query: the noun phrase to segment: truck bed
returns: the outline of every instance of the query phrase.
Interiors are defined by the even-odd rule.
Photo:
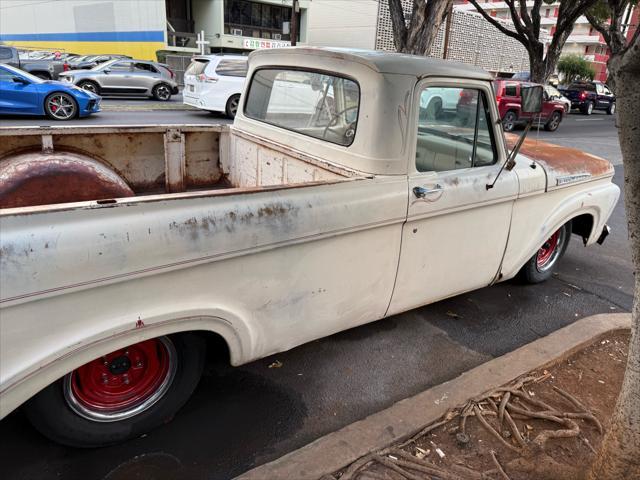
[[[16,172],[9,167],[16,158],[27,158],[31,169],[45,169],[43,160],[46,155],[54,154],[64,160],[65,154],[79,155],[106,167],[123,180],[135,196],[162,195],[196,192],[215,195],[225,190],[272,188],[322,182],[333,182],[361,176],[357,172],[253,135],[237,131],[228,126],[204,125],[193,125],[177,128],[165,126],[127,127],[114,127],[0,128],[0,180]],[[7,200],[0,189],[0,208],[32,207],[40,204],[33,201],[19,203]],[[86,191],[75,201],[110,201],[115,199],[93,197],[91,191]],[[58,188],[54,182],[49,182],[52,188]],[[61,202],[48,201],[49,204]]]

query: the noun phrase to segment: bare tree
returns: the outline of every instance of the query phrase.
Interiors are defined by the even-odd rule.
[[[452,6],[453,0],[413,0],[413,4],[410,18],[406,19],[401,0],[388,0],[389,8],[393,29],[395,46],[398,52],[419,55],[424,55],[428,54],[437,35],[439,28]]]
[[[627,0],[602,0],[609,8],[609,15],[597,15],[595,11],[589,11],[588,19],[603,36],[612,52],[608,64],[611,83],[615,85],[618,134],[623,157],[625,178],[625,204],[635,277],[634,301],[632,311],[632,325],[627,367],[613,417],[590,472],[590,480],[614,480],[640,478],[640,115],[640,87],[640,27],[627,43],[622,16],[629,5],[638,2]],[[604,23],[609,16],[610,24]]]
[[[559,2],[557,19],[554,33],[546,53],[544,43],[540,40],[541,28],[541,11],[542,4],[554,4],[555,0],[535,0],[529,12],[526,0],[505,0],[509,10],[514,29],[512,30],[491,16],[477,0],[468,0],[484,18],[503,33],[517,40],[524,45],[528,52],[530,61],[530,77],[532,81],[539,83],[545,83],[549,76],[553,73],[565,43],[570,34],[577,19],[598,2],[598,0],[563,0]]]

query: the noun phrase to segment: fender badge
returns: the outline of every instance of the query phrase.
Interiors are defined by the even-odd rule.
[[[563,185],[580,181],[585,180],[591,177],[591,173],[582,173],[580,174],[576,174],[556,177],[557,186]]]

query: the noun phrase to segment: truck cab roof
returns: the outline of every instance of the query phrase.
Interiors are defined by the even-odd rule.
[[[249,55],[251,59],[268,59],[267,61],[277,63],[279,58],[294,55],[320,58],[345,60],[365,65],[377,73],[409,75],[421,78],[427,76],[454,77],[460,77],[484,80],[492,80],[493,76],[484,70],[479,68],[456,62],[420,56],[372,50],[329,47],[288,47],[284,48],[256,50]]]

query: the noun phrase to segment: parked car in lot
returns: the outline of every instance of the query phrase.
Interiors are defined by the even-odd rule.
[[[559,89],[571,102],[572,108],[576,108],[586,115],[591,115],[594,110],[602,110],[611,115],[615,113],[616,105],[616,100],[615,96],[605,83],[594,81],[590,82],[578,82],[571,84],[567,87],[560,87]]]
[[[173,94],[177,94],[179,90],[174,73],[167,65],[149,61],[126,59],[115,59],[98,65],[90,70],[71,70],[60,75],[61,80],[77,85],[81,88],[100,95],[132,95],[152,97],[161,101],[169,101]]]
[[[42,79],[49,80],[55,80],[59,78],[59,74],[64,71],[65,61],[49,59],[27,59],[21,58],[19,50],[14,47],[0,45],[0,64],[10,65],[20,69]]]
[[[85,55],[81,56],[78,56],[67,61],[69,66],[69,70],[73,70],[82,69],[88,70],[93,68],[100,64],[116,59],[131,59],[131,57],[124,55]]]
[[[569,148],[532,140],[514,151],[515,135],[504,136],[490,73],[473,67],[425,57],[356,50],[299,47],[253,51],[234,125],[26,129],[0,128],[0,285],[0,417],[23,405],[27,417],[46,436],[65,444],[89,448],[136,437],[170,420],[194,391],[203,369],[208,334],[226,343],[231,365],[241,365],[325,336],[517,276],[532,284],[550,278],[574,233],[587,245],[603,242],[620,190],[612,182],[613,166],[606,160]],[[447,98],[464,97],[465,109],[453,109],[446,115],[421,118],[420,109],[433,90]],[[291,82],[304,102],[291,111],[285,109]]]
[[[202,56],[195,56],[185,72],[184,78],[183,103],[195,107],[213,112],[224,112],[229,118],[234,118],[237,110],[247,71],[247,57],[235,55],[206,55]]]
[[[541,113],[534,115],[523,113],[521,107],[521,90],[523,86],[535,85],[527,82],[516,82],[508,80],[494,80],[494,87],[499,110],[504,130],[508,132],[512,131],[516,126],[524,124],[533,118],[535,124],[543,125],[545,130],[549,131],[553,131],[557,130],[566,113],[564,104],[559,100],[545,95],[543,103],[543,109]]]
[[[8,65],[0,65],[0,114],[23,115],[45,115],[54,120],[70,120],[77,117],[84,117],[100,111],[100,97],[94,93],[88,92],[69,84],[57,81],[47,81]]]

